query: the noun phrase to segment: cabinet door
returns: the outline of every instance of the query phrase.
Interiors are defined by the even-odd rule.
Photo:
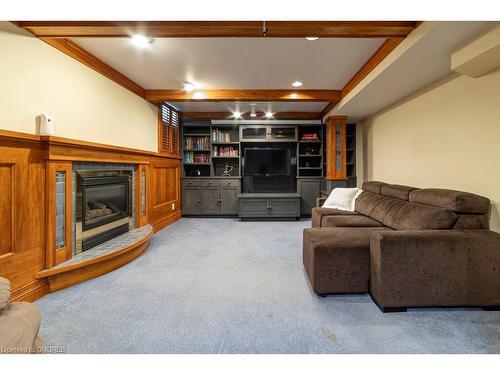
[[[245,125],[240,127],[240,141],[266,141],[268,137],[268,130],[267,126],[263,125]]]
[[[320,187],[321,183],[320,179],[299,179],[298,182],[298,191],[301,196],[301,215],[310,215],[312,209],[316,203],[316,199],[321,196],[321,191]]]
[[[185,186],[182,190],[182,210],[183,214],[190,215],[195,215],[201,213],[201,205],[200,188],[198,187]]]
[[[238,213],[238,188],[236,187],[221,186],[220,191],[220,213],[226,215],[232,215]]]
[[[201,188],[201,210],[203,214],[215,215],[219,213],[219,186],[206,186]]]
[[[288,142],[297,140],[297,136],[296,133],[297,129],[296,127],[284,126],[276,126],[272,125],[274,126],[270,126],[269,133],[268,132],[269,138],[269,140],[275,142],[284,141]]]

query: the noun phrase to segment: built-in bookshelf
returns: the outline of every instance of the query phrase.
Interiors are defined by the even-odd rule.
[[[213,126],[206,121],[195,123],[188,123],[183,124],[183,145],[184,157],[183,161],[184,171],[184,176],[189,177],[240,177],[240,148],[238,127],[233,125]]]
[[[302,177],[321,177],[323,168],[323,155],[322,132],[322,125],[309,125],[307,126],[300,126],[298,129],[298,161],[297,165],[298,171],[297,176]]]
[[[184,172],[186,176],[194,176],[205,177],[211,175],[210,166],[210,153],[211,149],[210,136],[210,129],[204,126],[195,126],[191,127],[183,127],[183,160]]]

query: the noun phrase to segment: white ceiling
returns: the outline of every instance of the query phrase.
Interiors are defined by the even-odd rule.
[[[406,40],[397,47],[387,59],[390,59],[392,54],[401,54],[392,63],[373,77],[368,76],[359,86],[363,88],[358,92],[343,99],[337,105],[327,116],[335,114],[349,116],[349,120],[356,122],[376,113],[451,73],[451,54],[472,40],[499,24],[495,22],[426,22],[412,32],[421,34],[410,46],[405,46]],[[408,35],[408,41],[412,40],[412,34]]]
[[[272,112],[287,112],[291,111],[298,112],[321,112],[328,104],[328,102],[300,102],[296,103],[284,102],[257,102],[253,103],[249,102],[180,102],[169,102],[170,105],[182,112],[223,112],[234,111],[237,105],[241,112],[246,112],[251,110],[252,104],[255,104],[255,110],[258,112],[265,112],[270,105]]]
[[[199,83],[202,89],[284,89],[291,88],[290,84],[298,79],[304,83],[303,89],[341,89],[386,39],[382,38],[325,38],[314,41],[307,41],[303,38],[158,38],[145,49],[138,49],[131,44],[130,38],[72,38],[76,43],[146,89],[182,89],[185,81]]]

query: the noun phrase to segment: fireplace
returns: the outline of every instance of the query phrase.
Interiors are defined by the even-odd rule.
[[[129,231],[131,224],[132,211],[131,196],[131,186],[132,178],[131,171],[113,170],[79,170],[77,174],[76,209],[76,254],[87,250]]]

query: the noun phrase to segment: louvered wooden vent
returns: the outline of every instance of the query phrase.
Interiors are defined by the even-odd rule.
[[[180,130],[179,132],[180,124],[179,116],[178,112],[168,105],[164,103],[161,107],[161,124],[159,134],[160,149],[160,153],[163,153],[177,155],[179,154],[179,142]]]

